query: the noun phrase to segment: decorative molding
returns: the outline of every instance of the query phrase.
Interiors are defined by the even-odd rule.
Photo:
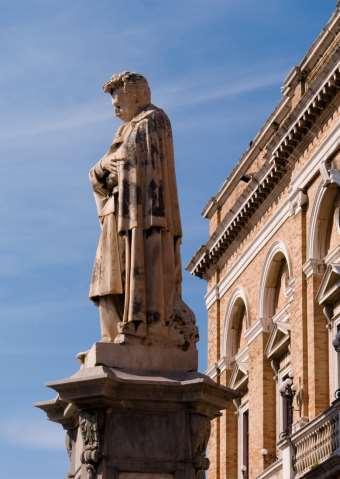
[[[218,361],[216,365],[219,372],[221,375],[227,368],[228,370],[228,366],[226,360],[226,359],[223,355],[219,361]]]
[[[324,272],[324,265],[323,261],[315,259],[308,259],[304,264],[302,268],[306,278],[308,278],[312,276],[322,276]]]
[[[295,216],[305,208],[307,207],[308,203],[308,197],[306,193],[301,189],[295,189],[291,194],[289,198],[290,205],[291,211],[291,216]]]
[[[218,362],[214,363],[211,367],[206,370],[205,374],[214,380],[227,369],[230,367],[226,364],[226,359],[223,355]]]
[[[229,336],[233,318],[234,307],[235,307],[237,301],[240,300],[243,302],[245,308],[246,316],[246,328],[248,328],[250,324],[249,311],[249,306],[247,297],[246,293],[244,289],[239,287],[234,292],[230,300],[229,301],[225,316],[223,331],[222,342],[222,348],[221,348],[223,356],[227,357],[227,362],[231,361],[228,355],[228,346],[230,346]]]
[[[254,139],[249,149],[243,154],[238,162],[224,182],[218,192],[209,200],[202,213],[205,218],[210,218],[232,190],[239,179],[247,170],[247,169],[257,155],[268,143],[268,139],[274,136],[278,129],[278,127],[291,110],[291,97],[297,84],[307,75],[308,83],[310,82],[309,75],[314,69],[317,63],[338,33],[339,29],[339,16],[337,10],[333,15],[318,37],[313,43],[301,63],[293,68],[284,80],[282,88],[283,97],[274,111],[270,116]],[[335,63],[334,58],[330,61],[331,65],[327,65],[323,72],[319,72],[318,78],[321,78],[321,82]],[[317,82],[313,82],[310,92],[310,97],[318,89]]]
[[[325,256],[324,261],[327,266],[332,263],[340,263],[340,245],[338,245],[330,251],[326,257]]]
[[[307,243],[307,256],[308,260],[316,260],[320,261],[322,256],[321,249],[322,243],[320,239],[319,232],[322,227],[320,224],[320,214],[323,218],[324,210],[328,211],[331,206],[333,196],[336,195],[338,182],[340,182],[340,171],[336,170],[328,170],[326,167],[321,170],[328,173],[328,179],[325,179],[326,173],[323,174],[323,181],[319,186],[315,198],[311,213],[310,223],[309,225]],[[324,219],[322,219],[323,223]]]
[[[217,285],[211,289],[205,296],[205,302],[207,310],[209,310],[212,305],[218,300],[220,299],[219,290],[218,285]]]
[[[97,411],[81,411],[79,415],[79,425],[82,437],[83,447],[81,455],[81,463],[84,464],[87,472],[87,479],[95,479],[98,465],[102,458],[102,451],[101,430],[103,426],[102,421],[101,413]]]
[[[213,380],[215,380],[217,377],[219,373],[219,369],[218,368],[217,363],[215,363],[205,371],[205,374]]]
[[[332,100],[340,88],[340,72],[339,61],[301,112],[292,123],[273,151],[270,161],[260,173],[261,177],[251,182],[246,192],[246,198],[236,212],[226,216],[205,246],[200,249],[194,256],[187,268],[191,273],[203,278],[209,268],[217,262],[229,245],[233,242],[254,212],[263,202],[273,190],[276,185],[297,158],[293,154],[297,147],[309,132],[316,119]]]
[[[336,123],[332,131],[328,134],[327,138],[316,150],[309,161],[296,177],[291,180],[291,190],[305,189],[310,182],[318,171],[323,179],[326,171],[327,172],[325,180],[329,180],[329,176],[326,164],[327,160],[340,148],[340,118]]]
[[[265,318],[260,318],[245,332],[244,336],[247,343],[249,345],[261,334],[269,331],[268,322]]]
[[[257,476],[257,479],[271,479],[281,472],[283,468],[282,463],[282,459],[279,459],[265,469],[261,474]],[[263,454],[263,448],[260,453]],[[280,477],[282,476],[277,476]]]
[[[207,446],[211,431],[211,423],[210,418],[204,415],[200,414],[191,414],[190,418],[191,440],[191,447],[195,470],[197,479],[205,477],[205,472],[209,467],[210,463],[208,458],[206,456],[206,452]]]
[[[295,279],[293,278],[289,278],[288,281],[287,287],[285,291],[285,294],[288,301],[290,303],[293,301],[295,289]]]
[[[283,325],[276,323],[270,335],[266,348],[266,355],[268,359],[274,361],[274,360],[288,352],[290,341],[290,325]]]
[[[240,351],[238,353],[235,357],[235,363],[229,384],[229,387],[233,389],[240,390],[244,388],[247,383],[248,379],[249,355],[248,346]]]
[[[286,201],[282,206],[271,218],[264,226],[258,235],[249,247],[245,251],[239,261],[231,267],[226,276],[221,279],[218,285],[213,288],[217,288],[219,300],[224,295],[238,277],[246,268],[258,253],[263,249],[273,236],[292,214],[290,202]],[[292,183],[292,191],[304,190],[308,184],[318,171],[320,167],[320,163],[324,164],[327,160],[340,146],[340,121],[339,121],[325,142],[317,149],[309,163],[295,179]]]
[[[336,224],[336,230],[339,235],[340,233],[340,206],[337,206],[335,210],[334,216]]]
[[[340,186],[340,170],[334,169],[330,169],[329,172],[329,179],[331,184],[335,184],[339,186]]]
[[[251,262],[254,258],[264,247],[273,236],[290,216],[290,205],[288,201],[278,210],[267,224],[263,228],[255,239],[244,252],[238,262],[231,267],[227,275],[223,278],[221,280],[219,284],[219,294],[221,298],[238,277]]]
[[[317,300],[321,306],[325,306],[329,305],[333,308],[336,304],[340,303],[340,263],[330,263],[327,267],[326,272],[325,272],[321,281],[317,295]]]
[[[287,264],[288,272],[288,279],[291,289],[294,284],[294,281],[292,275],[293,271],[292,268],[292,264],[289,252],[287,247],[284,241],[275,241],[271,246],[266,256],[262,270],[259,291],[259,295],[258,302],[259,308],[258,317],[267,317],[272,314],[272,311],[268,311],[268,288],[267,284],[269,275],[274,261],[276,256],[280,254],[285,258]],[[292,295],[292,291],[287,291]]]
[[[277,313],[273,316],[272,320],[273,324],[275,324],[285,333],[289,331],[290,329],[290,313],[289,309],[291,305],[287,304]]]

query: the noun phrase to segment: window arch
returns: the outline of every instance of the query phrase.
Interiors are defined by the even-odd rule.
[[[283,241],[276,241],[271,246],[266,256],[261,275],[259,295],[259,316],[267,330],[270,333],[267,342],[264,360],[267,364],[265,371],[265,378],[267,386],[267,392],[273,400],[268,402],[267,409],[267,416],[273,423],[272,433],[267,438],[268,449],[267,464],[275,462],[279,456],[277,445],[280,440],[290,434],[292,425],[292,403],[293,395],[291,387],[293,383],[291,373],[290,350],[290,301],[293,288],[292,264],[288,250]]]
[[[336,208],[339,202],[340,190],[339,186],[335,183],[326,185],[322,184],[319,188],[312,209],[308,235],[307,260],[317,260],[322,262],[326,256],[329,248],[331,230],[334,220],[336,212]]]
[[[271,247],[266,257],[261,276],[259,294],[259,318],[263,321],[266,326],[270,328],[273,316],[278,312],[278,309],[283,307],[284,298],[290,294],[293,282],[292,271],[292,266],[289,253],[285,243],[281,241],[276,241]]]
[[[226,362],[229,366],[233,361],[235,356],[239,350],[243,341],[242,332],[249,328],[250,324],[248,300],[245,292],[243,288],[237,288],[229,301],[225,317],[222,348],[222,355],[226,358]]]
[[[233,413],[233,418],[236,422],[230,427],[234,427],[233,431],[237,434],[237,444],[234,453],[237,458],[237,477],[244,479],[249,478],[249,425],[248,392],[248,347],[245,341],[244,333],[250,326],[249,310],[247,296],[243,288],[237,288],[230,299],[226,312],[224,325],[222,349],[222,353],[225,358],[227,368],[230,370],[229,381],[228,386],[239,391],[240,396],[235,402],[237,417]]]
[[[333,346],[333,341],[337,336],[340,329],[340,317],[337,313],[334,300],[335,294],[329,295],[329,291],[333,288],[339,277],[337,266],[340,262],[339,223],[340,199],[340,187],[338,182],[324,183],[318,188],[312,209],[307,241],[307,258],[309,262],[317,265],[316,277],[308,283],[313,297],[313,315],[317,316],[320,306],[322,306],[328,329],[328,338],[319,334],[318,348],[324,347],[324,360],[318,370],[323,366],[323,378],[328,371],[329,387],[329,400],[333,401],[335,392],[340,386],[340,366],[339,357]],[[322,329],[322,333],[326,334],[326,330]],[[313,289],[316,284],[318,288]],[[339,170],[329,170],[334,172]]]

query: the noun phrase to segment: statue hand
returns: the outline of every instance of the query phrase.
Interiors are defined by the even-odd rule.
[[[124,161],[124,158],[122,158],[114,153],[115,154],[108,154],[101,159],[100,164],[103,170],[104,170],[115,175],[117,175],[117,162],[122,161]]]

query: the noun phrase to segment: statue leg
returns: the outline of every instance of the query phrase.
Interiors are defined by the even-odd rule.
[[[120,302],[115,296],[111,295],[99,297],[98,303],[100,320],[101,334],[101,341],[106,342],[113,342],[116,337],[118,333],[117,328],[117,324],[121,321]]]

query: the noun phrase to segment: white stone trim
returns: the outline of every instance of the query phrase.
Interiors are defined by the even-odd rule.
[[[290,194],[289,198],[291,210],[291,215],[294,216],[298,214],[302,210],[304,206],[308,204],[308,197],[306,193],[301,189],[296,189]]]
[[[288,332],[290,329],[290,323],[289,325],[290,319],[290,310],[289,312],[290,304],[286,304],[280,311],[274,315],[272,319],[273,323],[278,325],[279,329],[283,332]]]
[[[206,370],[205,374],[214,380],[227,369],[227,366],[225,357],[221,357],[221,358],[218,362],[214,363],[211,367]]]
[[[219,299],[220,299],[219,294],[219,289],[217,285],[216,286],[212,288],[209,292],[206,293],[205,298],[205,302],[207,310],[209,310],[212,305]]]
[[[334,170],[329,170],[329,179],[321,183],[318,189],[314,202],[311,213],[311,217],[309,226],[308,230],[307,245],[307,256],[308,260],[312,260],[321,261],[320,253],[317,249],[319,245],[318,238],[318,232],[320,228],[319,220],[320,210],[325,199],[326,195],[330,193],[329,185],[340,185],[340,171]]]
[[[228,304],[225,316],[223,330],[221,350],[223,356],[227,358],[227,364],[231,358],[227,357],[229,354],[227,345],[229,344],[229,340],[230,328],[233,312],[236,301],[240,299],[244,304],[246,312],[246,327],[248,327],[250,323],[249,312],[249,305],[246,293],[244,288],[238,287],[234,292]]]
[[[287,200],[281,207],[264,226],[258,235],[245,251],[239,261],[230,268],[228,272],[214,288],[217,288],[220,299],[225,294],[235,281],[257,255],[266,245],[278,230],[292,214],[291,201]],[[320,172],[320,164],[324,164],[327,160],[340,146],[340,119],[331,134],[328,137],[319,147],[308,164],[292,182],[291,187],[291,191],[303,190],[308,184],[314,176]],[[210,292],[208,291],[207,298]]]
[[[327,266],[331,263],[340,263],[340,245],[338,245],[330,251],[326,257],[325,256],[324,261]]]
[[[245,412],[249,411],[249,407],[248,403],[244,403],[246,404],[241,404],[238,409],[238,476],[237,474],[238,479],[243,479],[244,476],[243,471],[243,451],[244,445],[243,440],[244,434],[243,436],[244,428],[243,419]],[[248,461],[250,464],[250,459],[249,455],[248,455]],[[249,454],[249,450],[248,448],[248,454]]]
[[[273,477],[277,477],[276,474],[280,472],[282,469],[282,459],[279,459],[265,469],[260,475],[255,478],[258,479],[272,479]]]
[[[244,336],[246,341],[248,345],[252,343],[258,336],[264,332],[268,332],[269,331],[268,327],[267,322],[264,318],[260,318],[246,331]]]
[[[329,172],[329,180],[331,184],[335,184],[339,186],[340,186],[340,171],[336,169],[330,169]]]
[[[293,190],[304,189],[313,178],[318,171],[319,171],[322,177],[325,173],[325,168],[327,170],[325,163],[328,159],[340,146],[340,118],[336,123],[336,124],[332,131],[328,136],[326,140],[321,144],[308,163],[303,169],[291,182],[291,189]]]
[[[339,206],[337,207],[336,207],[334,216],[335,218],[336,226],[336,230],[339,235],[340,233],[340,206]]]
[[[259,252],[290,216],[291,209],[288,200],[281,209],[279,209],[269,222],[265,225],[261,232],[243,254],[239,261],[230,269],[228,274],[219,282],[219,293],[221,298],[234,282]]]
[[[304,264],[302,268],[304,273],[307,279],[313,275],[322,275],[324,271],[324,265],[322,261],[321,260],[313,259],[308,259]]]
[[[217,363],[215,363],[205,371],[205,374],[213,380],[215,380],[218,374],[218,372]]]
[[[258,304],[259,306],[258,315],[259,317],[268,318],[269,316],[268,305],[264,303],[266,303],[266,296],[268,275],[274,259],[280,253],[285,257],[287,265],[289,275],[288,280],[291,281],[292,277],[292,265],[290,255],[287,247],[284,241],[275,241],[267,253],[261,275],[261,278],[259,290]]]

